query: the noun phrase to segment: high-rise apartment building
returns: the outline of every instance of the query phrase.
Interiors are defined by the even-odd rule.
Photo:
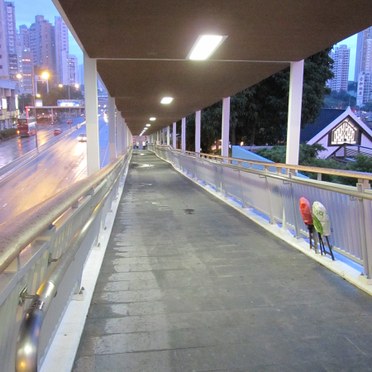
[[[69,84],[71,85],[76,84],[79,82],[78,71],[78,61],[76,56],[74,55],[69,55],[68,61],[69,71]]]
[[[5,7],[4,0],[0,0],[0,79],[8,79],[9,75],[8,51],[7,44],[7,35],[6,20]]]
[[[20,73],[22,77],[19,81],[20,93],[25,94],[35,94],[34,85],[35,78],[33,65],[32,54],[29,48],[24,48],[19,56]]]
[[[17,45],[17,40],[15,16],[15,10],[14,3],[7,1],[5,3],[5,13],[4,11],[5,19],[6,35],[8,55],[8,64],[9,78],[16,81],[16,76],[19,71],[18,70]]]
[[[361,107],[366,103],[372,101],[372,27],[370,27],[357,34],[357,40],[356,61],[355,72],[355,76],[357,79],[358,84],[357,93],[357,105]]]
[[[69,63],[69,50],[68,29],[61,17],[55,17],[55,39],[56,61],[56,70],[58,83],[65,85],[71,84],[70,78]]]
[[[26,25],[22,25],[19,27],[19,31],[17,35],[17,53],[18,67],[18,71],[21,77],[19,80],[19,90],[21,94],[33,94],[33,80],[34,76],[33,71],[33,65],[32,54],[30,48],[30,43],[29,30]]]
[[[56,74],[55,51],[55,39],[54,28],[52,24],[48,21],[43,18],[45,16],[39,15],[35,17],[35,22],[31,25],[29,30],[30,34],[30,49],[32,53],[33,61],[35,68],[35,73],[37,74],[43,70],[48,70],[50,74],[50,80],[55,83],[56,79]]]
[[[366,103],[370,101],[372,101],[372,73],[370,72],[360,72],[359,74],[357,92],[357,97],[356,102],[357,106],[361,107],[362,106]]]
[[[78,82],[76,57],[69,54],[69,48],[68,29],[61,17],[55,17],[55,22],[54,26],[41,15],[35,16],[35,22],[28,28],[22,25],[19,30],[18,41],[18,60],[19,64],[27,63],[19,68],[23,71],[27,70],[27,73],[21,75],[29,77],[29,65],[30,57],[29,52],[31,52],[32,70],[34,86],[34,93],[40,88],[45,91],[45,86],[41,88],[41,84],[39,76],[42,71],[47,70],[49,73],[48,86],[50,88],[59,84],[67,85],[71,85]],[[28,92],[30,85],[27,83],[27,91],[25,86],[24,93]]]
[[[341,91],[347,91],[348,87],[348,75],[350,59],[350,49],[345,45],[339,45],[335,50],[331,52],[331,56],[334,61],[333,70],[334,77],[328,82],[328,86],[330,87],[332,91],[340,92]]]

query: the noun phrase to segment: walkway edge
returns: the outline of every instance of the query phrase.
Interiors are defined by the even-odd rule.
[[[54,337],[53,341],[43,362],[40,368],[40,372],[48,372],[53,371],[66,372],[70,372],[72,369],[81,338],[84,328],[86,319],[90,306],[96,284],[114,223],[117,212],[124,189],[130,163],[129,159],[127,168],[123,177],[122,183],[117,196],[111,206],[111,210],[106,217],[106,230],[101,229],[99,245],[92,248],[87,258],[82,276],[81,284],[84,289],[84,293],[73,296],[68,306]]]

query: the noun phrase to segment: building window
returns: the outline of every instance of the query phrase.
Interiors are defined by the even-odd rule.
[[[352,122],[350,118],[347,118],[332,130],[331,134],[331,138],[330,145],[338,145],[347,144],[354,145],[359,144],[359,131],[357,125]]]

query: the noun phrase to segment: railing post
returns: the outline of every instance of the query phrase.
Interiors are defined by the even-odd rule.
[[[295,227],[296,238],[299,238],[300,236],[300,231],[298,221],[298,208],[297,199],[296,201],[294,197],[293,184],[291,180],[290,180],[293,174],[293,170],[289,171],[289,175],[290,195],[293,208],[294,227]]]
[[[269,183],[268,178],[269,177],[265,176],[265,187],[268,194],[269,210],[270,224],[274,224],[274,218],[273,213],[272,202],[271,191]],[[267,170],[267,167],[264,168]]]
[[[372,217],[372,213],[371,209],[372,205],[371,201],[367,200],[361,197],[359,200],[360,209],[359,207],[359,228],[361,240],[363,258],[363,262],[364,274],[369,278],[371,277],[372,269],[372,235],[371,231]],[[367,189],[371,189],[368,181],[364,182],[358,179],[357,188],[359,192],[363,192]]]

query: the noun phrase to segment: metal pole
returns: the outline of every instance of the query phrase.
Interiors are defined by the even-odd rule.
[[[227,157],[229,156],[229,139],[230,117],[230,97],[225,97],[227,98],[223,98],[222,109],[222,119],[221,138],[222,142],[221,153],[222,156]]]
[[[186,150],[186,119],[184,116],[181,121],[181,149],[184,153]]]
[[[303,87],[304,60],[296,62],[291,62],[290,69],[289,97],[288,110],[287,130],[286,163],[289,164],[298,165],[299,157],[299,151],[301,120],[302,99]]]
[[[200,111],[196,111],[195,116],[195,152],[200,154],[201,150],[200,148],[201,140],[201,111],[199,110]]]

